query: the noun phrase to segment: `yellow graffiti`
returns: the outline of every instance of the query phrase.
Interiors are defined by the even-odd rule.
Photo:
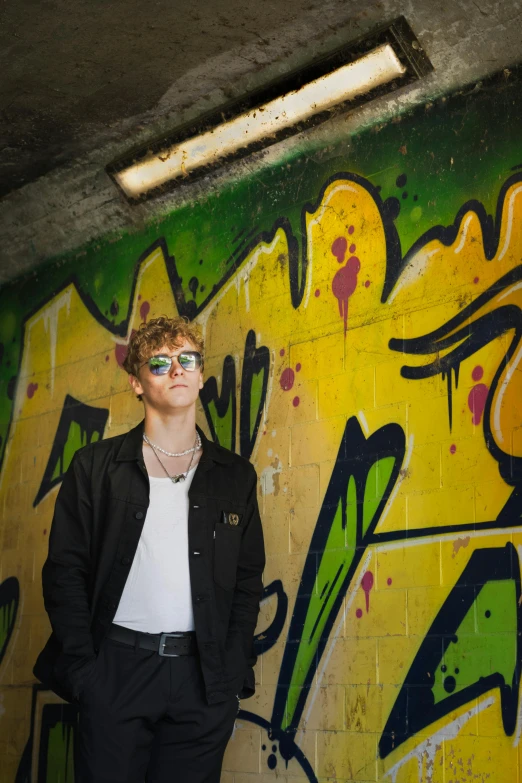
[[[205,373],[221,382],[224,356],[231,355],[240,369],[248,331],[271,352],[266,400],[252,459],[260,476],[259,493],[267,547],[266,584],[281,578],[293,608],[308,549],[348,418],[356,417],[366,437],[388,424],[399,424],[406,436],[406,453],[398,479],[376,529],[377,534],[405,533],[395,541],[371,544],[354,576],[317,673],[296,739],[319,779],[441,783],[456,780],[516,781],[522,717],[512,737],[504,732],[498,689],[452,711],[402,743],[382,760],[378,742],[412,663],[441,606],[476,550],[522,544],[518,527],[489,530],[513,494],[506,466],[512,457],[522,457],[522,348],[515,313],[522,313],[522,282],[514,280],[487,292],[519,265],[522,251],[522,184],[513,184],[505,195],[496,255],[486,258],[480,220],[472,210],[465,215],[451,244],[433,238],[409,259],[385,302],[381,301],[388,268],[385,229],[379,206],[363,183],[337,178],[326,187],[316,208],[306,214],[306,278],[301,305],[291,306],[287,236],[282,228],[255,248],[198,318],[206,341]],[[33,663],[48,633],[41,595],[40,579],[56,492],[53,488],[34,509],[33,504],[45,472],[66,395],[109,412],[104,438],[122,433],[141,419],[141,410],[116,359],[126,341],[112,336],[91,314],[71,284],[27,320],[13,418],[0,479],[0,503],[5,511],[2,532],[1,577],[17,576],[23,589],[18,622],[0,673],[4,708],[4,732],[28,737]],[[148,318],[177,311],[161,248],[156,247],[142,263],[134,293],[128,334],[142,322],[141,303],[149,303]],[[261,749],[262,729],[242,720],[227,751],[225,770],[271,774]],[[257,693],[247,709],[270,720],[287,631],[259,660]],[[457,370],[436,371],[458,350],[464,351]],[[360,581],[367,570],[376,577],[367,603]],[[21,739],[6,771],[4,780],[14,780]],[[404,374],[404,366],[418,370],[433,365],[434,371],[422,378]],[[263,605],[259,628],[268,625],[273,606]],[[463,524],[479,526],[463,535],[446,529]],[[16,714],[27,729],[21,733],[5,718]],[[292,758],[286,774],[300,775],[300,765]],[[417,352],[417,345],[437,345],[431,352]],[[209,432],[202,408],[198,423]],[[410,531],[426,531],[426,536],[408,537]]]

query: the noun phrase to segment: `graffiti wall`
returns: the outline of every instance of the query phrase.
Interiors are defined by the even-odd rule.
[[[257,695],[244,703],[225,760],[224,783],[283,781],[385,781],[389,783],[514,783],[518,780],[522,711],[520,703],[522,507],[522,159],[518,130],[522,119],[521,73],[504,73],[489,82],[328,146],[294,148],[277,164],[243,176],[132,236],[113,237],[47,264],[36,276],[2,289],[0,431],[2,436],[0,602],[0,781],[73,783],[76,710],[33,682],[32,664],[49,631],[39,586],[57,488],[76,448],[125,431],[141,419],[141,405],[130,392],[121,365],[130,333],[142,322],[158,314],[185,314],[200,323],[206,340],[206,377],[198,420],[213,439],[251,459],[257,468],[268,559],[258,636]]]

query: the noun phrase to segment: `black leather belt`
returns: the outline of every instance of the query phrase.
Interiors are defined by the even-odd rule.
[[[133,630],[116,624],[112,624],[106,636],[113,640],[127,645],[157,652],[160,656],[165,657],[193,656],[197,654],[197,646],[195,632],[181,632],[154,634],[150,634]]]

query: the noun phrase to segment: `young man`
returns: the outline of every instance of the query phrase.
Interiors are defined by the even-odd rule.
[[[198,332],[182,318],[159,317],[142,326],[131,338],[125,364],[132,389],[144,403],[145,420],[126,434],[89,445],[75,453],[58,494],[43,577],[44,600],[53,632],[35,667],[35,675],[63,698],[79,702],[79,737],[75,775],[83,783],[219,783],[223,755],[238,711],[238,700],[254,694],[253,639],[262,591],[264,548],[256,495],[257,479],[253,467],[245,460],[208,440],[196,426],[196,403],[202,384],[202,342]]]

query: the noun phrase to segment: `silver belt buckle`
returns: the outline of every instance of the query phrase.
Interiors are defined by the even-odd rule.
[[[161,657],[181,657],[177,654],[170,654],[165,652],[166,643],[168,638],[173,638],[177,639],[182,638],[179,634],[162,633],[160,637],[159,646],[158,652]]]

